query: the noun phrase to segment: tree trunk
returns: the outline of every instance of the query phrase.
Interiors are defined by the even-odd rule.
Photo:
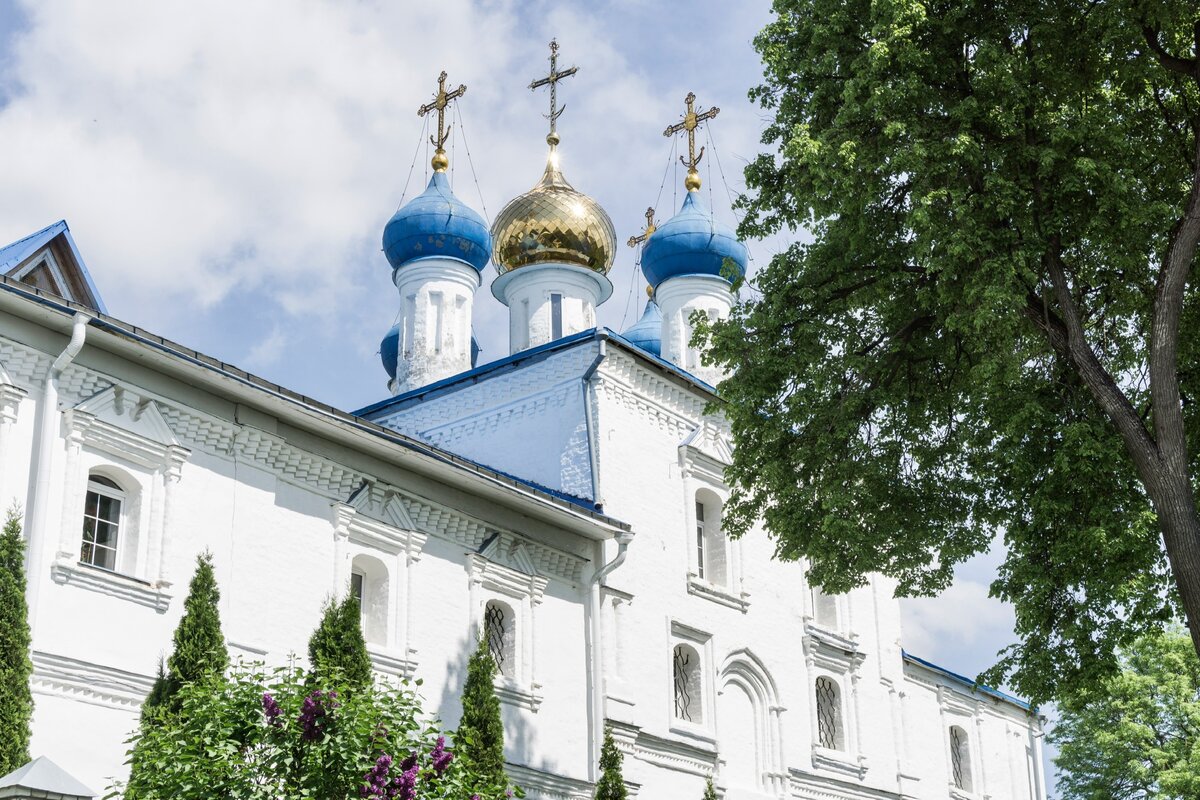
[[[1188,473],[1184,469],[1182,474],[1165,475],[1161,486],[1147,486],[1161,529],[1170,565],[1181,600],[1186,621],[1195,648],[1200,654],[1200,522]]]

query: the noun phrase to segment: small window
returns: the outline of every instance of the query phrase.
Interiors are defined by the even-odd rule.
[[[672,661],[673,673],[674,706],[676,719],[696,723],[703,723],[702,704],[702,673],[699,655],[693,647],[681,644],[674,648]]]
[[[485,608],[484,628],[489,652],[499,673],[505,677],[512,678],[516,676],[516,649],[515,645],[516,631],[516,621],[512,609],[504,603],[497,601],[489,601]]]
[[[86,564],[112,571],[117,570],[118,544],[122,523],[122,511],[126,495],[114,481],[99,475],[90,475],[89,479],[84,512],[80,561]]]
[[[949,732],[952,778],[955,787],[966,792],[973,792],[970,754],[967,734],[965,730],[958,726],[951,726]]]
[[[813,613],[816,624],[831,630],[841,630],[837,597],[823,591],[820,586],[812,585]]]
[[[559,293],[550,293],[551,315],[551,337],[553,341],[562,338],[563,334],[563,315],[562,302],[563,296]]]
[[[818,735],[818,744],[822,747],[833,750],[843,750],[844,746],[839,691],[836,681],[822,675],[815,680],[815,693]]]
[[[714,585],[725,586],[729,585],[729,576],[726,539],[721,526],[722,508],[721,500],[713,491],[702,490],[696,494],[695,511],[696,515],[695,524],[696,576]]]
[[[351,566],[350,585],[350,593],[359,603],[361,629],[366,642],[385,646],[389,646],[390,612],[389,587],[389,572],[384,563],[377,558],[364,554],[354,556]]]
[[[441,352],[441,346],[444,330],[444,300],[442,292],[430,292],[430,301],[433,311],[434,320],[433,343],[433,350],[436,354]]]

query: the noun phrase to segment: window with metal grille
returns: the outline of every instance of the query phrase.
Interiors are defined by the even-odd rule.
[[[838,685],[832,679],[822,676],[815,680],[815,691],[818,737],[818,745],[829,749],[842,750],[844,746],[839,693]]]
[[[85,502],[80,561],[86,564],[113,571],[117,570],[118,552],[118,538],[122,522],[122,508],[126,495],[114,481],[99,475],[90,475]]]
[[[702,675],[699,655],[694,648],[681,644],[674,648],[672,661],[675,717],[681,720],[696,723],[703,723],[702,710]]]
[[[498,601],[490,601],[485,605],[484,628],[488,649],[499,673],[507,677],[513,677],[515,673],[515,618],[510,607]]]
[[[973,791],[972,783],[971,764],[969,749],[968,738],[965,730],[958,726],[950,726],[949,733],[951,757],[952,779],[955,787],[968,792]]]

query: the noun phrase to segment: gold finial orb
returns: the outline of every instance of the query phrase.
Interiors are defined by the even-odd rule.
[[[437,148],[431,161],[431,164],[435,172],[445,172],[449,165],[449,160],[444,149]]]
[[[560,138],[556,131],[552,131],[547,135],[546,140],[549,145],[553,147],[557,146],[560,142]]]
[[[654,295],[654,289],[652,285],[646,285],[646,291],[647,297],[652,300]]]
[[[687,174],[684,182],[686,190],[690,192],[699,190],[701,186],[701,179],[698,171],[694,169],[690,169]]]

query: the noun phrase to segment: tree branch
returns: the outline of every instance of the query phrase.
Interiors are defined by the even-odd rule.
[[[1163,46],[1159,38],[1160,30],[1150,26],[1143,26],[1142,32],[1145,40],[1161,65],[1169,71],[1193,78],[1200,85],[1200,61],[1194,58],[1190,59],[1182,58],[1169,53]]]

